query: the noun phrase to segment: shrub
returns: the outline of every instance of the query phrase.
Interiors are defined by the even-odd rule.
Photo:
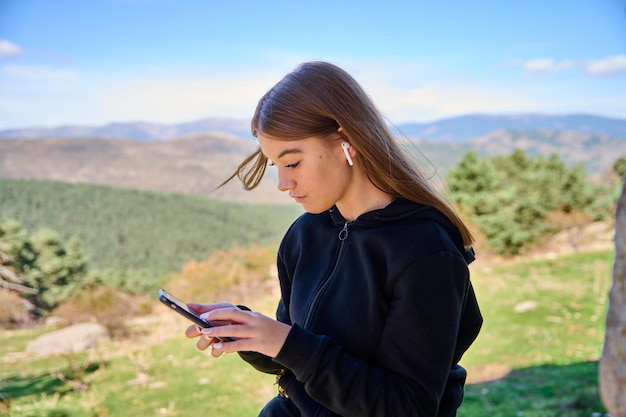
[[[112,337],[123,337],[129,335],[129,329],[126,321],[136,315],[145,314],[150,311],[149,303],[145,297],[134,297],[110,286],[97,286],[82,291],[61,305],[53,311],[53,315],[60,318],[65,324],[71,324],[94,321],[99,323],[106,327]]]
[[[489,247],[500,254],[516,254],[535,243],[539,243],[551,234],[560,231],[563,223],[550,221],[566,215],[569,219],[578,219],[580,213],[591,221],[604,219],[609,216],[614,202],[612,188],[605,185],[590,182],[582,165],[567,167],[556,154],[546,157],[530,158],[522,150],[517,150],[510,155],[482,159],[475,151],[468,152],[461,160],[457,167],[449,170],[447,177],[449,199],[478,226],[487,238]]]
[[[172,275],[168,281],[168,289],[174,294],[184,300],[190,302],[194,301],[211,302],[222,301],[222,297],[231,297],[233,289],[242,288],[263,288],[262,284],[266,282],[276,282],[273,273],[276,262],[276,250],[272,247],[261,248],[254,246],[250,248],[236,248],[226,251],[215,251],[204,261],[200,262],[192,260],[187,262],[180,273]]]
[[[26,300],[14,292],[4,290],[0,290],[0,328],[8,329],[21,327],[31,322],[31,313],[33,306]]]

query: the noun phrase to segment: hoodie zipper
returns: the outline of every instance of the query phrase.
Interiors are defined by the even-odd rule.
[[[313,313],[316,309],[318,303],[331,281],[331,278],[335,275],[345,244],[345,242],[349,234],[348,229],[350,222],[346,221],[342,229],[339,234],[340,245],[338,254],[336,258],[335,264],[330,274],[326,278],[316,293],[313,299],[306,312],[305,317],[302,324],[303,328],[308,329]]]
[[[348,229],[350,222],[346,221],[342,230],[340,231],[338,236],[340,241],[344,241],[347,239],[348,235],[349,234]]]

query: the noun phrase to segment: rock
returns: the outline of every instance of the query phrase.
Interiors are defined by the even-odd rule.
[[[600,389],[603,403],[612,416],[626,416],[626,365],[626,182],[617,206],[615,229],[615,241],[616,253],[614,266],[613,283],[609,296],[609,305],[606,324],[605,341],[600,366]]]
[[[529,311],[535,310],[538,306],[538,303],[535,301],[529,300],[516,304],[513,310],[517,313],[523,313]]]
[[[80,352],[96,347],[100,343],[109,339],[108,330],[103,326],[96,323],[81,323],[48,333],[44,334],[29,342],[26,348],[27,352],[38,356],[42,356]]]

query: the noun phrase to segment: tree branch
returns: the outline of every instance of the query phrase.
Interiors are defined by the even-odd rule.
[[[8,268],[0,264],[0,287],[25,293],[34,294],[38,292],[36,289],[22,285],[24,281],[12,271]],[[10,280],[14,282],[7,282],[4,278],[5,278]]]

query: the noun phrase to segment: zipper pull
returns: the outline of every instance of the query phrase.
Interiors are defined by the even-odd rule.
[[[343,241],[347,239],[348,235],[348,227],[349,223],[350,222],[346,221],[342,230],[340,231],[339,236],[339,240]]]

